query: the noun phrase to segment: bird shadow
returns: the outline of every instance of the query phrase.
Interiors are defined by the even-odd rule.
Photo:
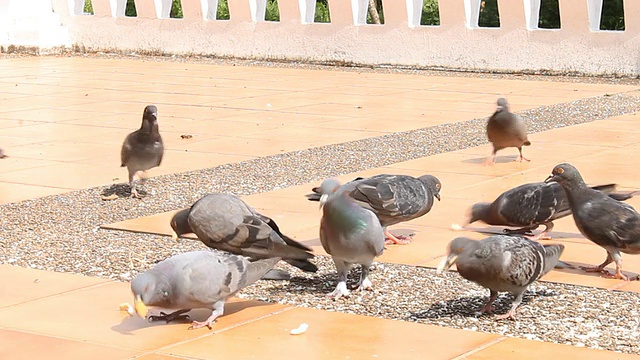
[[[103,190],[100,195],[104,198],[110,198],[115,196],[118,198],[126,198],[131,197],[131,190],[129,185],[124,183],[119,184],[114,184]],[[145,190],[138,189],[138,193],[142,196],[148,195]]]
[[[457,316],[478,318],[479,317],[490,317],[505,314],[509,311],[515,298],[512,294],[501,294],[494,303],[494,311],[489,314],[480,314],[480,311],[488,299],[488,296],[472,296],[460,297],[455,299],[445,300],[433,304],[427,309],[410,313],[407,319],[436,319]],[[530,303],[533,298],[537,296],[544,296],[546,297],[558,295],[554,292],[547,289],[542,291],[526,291],[520,306]]]
[[[134,335],[133,332],[139,330],[156,326],[184,326],[192,321],[205,321],[211,314],[211,309],[194,309],[187,313],[189,319],[178,319],[168,323],[165,321],[150,321],[134,315],[123,318],[120,323],[111,327],[112,330],[124,335]],[[252,300],[240,300],[238,301],[232,301],[225,303],[224,314],[219,319],[230,316],[243,310],[249,308],[271,305],[270,303]],[[176,310],[170,310],[159,308],[153,308],[149,314],[156,315],[163,311],[169,313]]]
[[[519,159],[519,155],[509,155],[505,156],[496,156],[495,161],[495,163],[506,163],[513,162]],[[463,160],[463,162],[467,163],[478,164],[483,164],[487,161],[488,157],[489,156],[483,156],[485,157],[472,158]]]
[[[522,236],[522,234],[513,233],[509,233],[504,231],[507,227],[490,226],[484,227],[473,227],[468,225],[464,226],[463,230],[475,232],[483,234],[492,235],[501,235]],[[543,244],[548,241],[551,242],[556,240],[581,237],[582,235],[578,233],[567,232],[557,231],[553,231],[549,233],[552,239],[548,240],[540,240]],[[534,234],[538,234],[542,231],[536,230]]]
[[[602,278],[606,278],[605,273],[593,272],[588,272],[583,269],[585,267],[593,267],[599,264],[589,264],[578,262],[570,262],[560,259],[562,263],[569,265],[569,267],[563,267],[559,268],[557,267],[553,270],[560,272],[584,276],[591,277]],[[640,280],[640,274],[628,271],[621,271],[632,281],[636,281]],[[615,267],[609,269],[605,269],[605,272],[611,275],[615,275]],[[611,279],[609,280],[620,282],[622,283],[624,281],[617,279]]]

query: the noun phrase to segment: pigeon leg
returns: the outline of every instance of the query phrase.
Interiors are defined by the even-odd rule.
[[[532,240],[551,240],[551,238],[548,234],[553,228],[554,226],[552,222],[549,222],[542,225],[545,225],[545,229],[538,235],[530,238]]]
[[[128,168],[129,177],[129,181],[131,192],[131,197],[136,198],[141,198],[136,189],[136,184],[137,180],[135,178],[137,171],[136,171],[132,169]]]
[[[373,290],[373,285],[368,276],[369,274],[369,268],[371,264],[365,265],[364,263],[361,267],[361,274],[360,281],[359,281],[357,289],[360,290]]]
[[[183,319],[189,319],[189,315],[184,314],[192,309],[182,309],[168,314],[164,312],[160,312],[160,315],[154,315],[148,316],[148,321],[152,321],[151,322],[164,320],[167,324],[171,322],[171,321]]]
[[[487,313],[492,313],[494,309],[493,304],[497,298],[498,294],[498,292],[493,290],[490,290],[490,296],[488,300],[480,311],[479,314],[480,315]]]
[[[188,330],[193,330],[205,327],[209,328],[210,331],[217,317],[218,317],[224,314],[224,301],[219,301],[214,304],[214,308],[211,315],[203,322],[193,321]]]
[[[385,228],[384,230],[385,240],[385,244],[391,244],[406,245],[410,243],[411,242],[411,238],[410,237],[400,236],[396,236],[394,235]]]
[[[512,306],[509,311],[505,314],[496,316],[496,319],[500,320],[505,319],[510,319],[514,320],[516,319],[515,315],[517,307],[521,304],[523,298],[524,290],[522,293],[518,294],[512,304]]]
[[[608,265],[614,261],[610,253],[608,251],[607,253],[607,257],[603,263],[597,266],[593,267],[580,267],[586,272],[598,272],[600,273],[605,272],[604,268]]]
[[[614,278],[619,279],[626,281],[630,281],[628,277],[622,273],[622,259],[620,254],[619,251],[615,251],[611,256],[616,266],[616,272]]]
[[[518,147],[519,153],[520,153],[519,160],[520,162],[527,161],[525,162],[530,162],[530,160],[524,157],[522,151],[522,147]]]
[[[495,164],[496,150],[494,150],[490,156],[483,164],[483,165],[488,166],[494,165]]]
[[[349,267],[344,261],[334,258],[333,258],[336,268],[338,272],[338,283],[335,290],[331,293],[326,296],[335,299],[342,297],[349,297],[349,291],[346,284],[348,271],[349,271]]]

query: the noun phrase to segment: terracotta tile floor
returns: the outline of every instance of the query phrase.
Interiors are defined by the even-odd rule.
[[[0,145],[10,157],[0,161],[0,204],[123,181],[126,176],[117,159],[122,139],[139,126],[142,109],[149,103],[158,104],[160,127],[168,149],[163,167],[151,170],[151,176],[209,167],[284,152],[487,116],[499,95],[507,95],[515,111],[636,89],[632,86],[366,73],[315,70],[226,66],[111,59],[28,57],[0,60]],[[429,359],[549,357],[623,359],[632,357],[614,353],[404,322],[235,299],[211,331],[186,331],[187,324],[151,324],[118,311],[118,303],[131,301],[128,283],[0,265],[0,359],[46,356],[52,347],[66,359],[104,358],[109,359],[215,359],[232,352],[238,358],[255,358],[254,348],[245,345],[249,333],[262,358],[279,358],[284,348],[293,356],[319,358],[419,358],[429,352]],[[426,217],[392,227],[394,233],[416,233],[410,246],[390,246],[381,261],[433,267],[443,257],[445,244],[456,235],[484,238],[476,231],[452,232],[450,224],[463,222],[472,203],[492,199],[506,189],[527,182],[543,180],[557,162],[569,161],[577,165],[590,184],[615,182],[628,189],[640,189],[640,179],[628,169],[640,150],[639,115],[631,114],[610,119],[531,135],[534,145],[524,150],[532,163],[514,163],[516,151],[502,150],[495,167],[479,166],[490,151],[487,145],[339,176],[342,181],[378,173],[435,174],[443,183],[442,199]],[[252,206],[274,218],[285,232],[323,254],[318,238],[318,206],[303,199],[313,184],[307,184],[245,197]],[[553,235],[568,246],[563,258],[575,264],[596,264],[604,259],[605,251],[582,238],[570,218],[557,221]],[[640,292],[640,286],[572,271],[553,271],[545,280],[620,290]],[[168,235],[170,212],[104,226],[108,228]],[[627,272],[640,274],[640,258],[623,254]],[[287,332],[303,322],[310,324],[307,334],[291,337]],[[6,344],[24,344],[25,352],[16,352]],[[502,230],[473,223],[473,229]],[[640,208],[640,198],[628,202]],[[194,135],[184,141],[181,134]],[[207,315],[196,311],[195,318]]]

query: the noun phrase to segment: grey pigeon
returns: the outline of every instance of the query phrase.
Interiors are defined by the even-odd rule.
[[[131,283],[136,313],[144,319],[148,313],[147,306],[154,306],[178,311],[167,314],[163,312],[158,315],[148,317],[150,321],[164,320],[168,322],[182,318],[188,318],[184,314],[195,308],[205,308],[212,309],[212,314],[205,322],[194,321],[188,329],[195,329],[205,327],[211,328],[217,317],[223,315],[225,302],[229,297],[258,280],[278,262],[279,258],[259,260],[252,262],[241,256],[209,251],[193,251],[173,256],[160,262],[149,270],[137,276]]]
[[[438,265],[437,272],[441,273],[449,268],[455,263],[459,274],[466,279],[474,282],[490,290],[490,297],[479,313],[490,313],[494,310],[492,305],[501,291],[511,292],[516,297],[509,312],[496,318],[501,319],[508,318],[515,319],[515,311],[520,304],[527,287],[546,274],[556,266],[564,249],[564,244],[544,245],[526,238],[506,235],[496,235],[477,241],[462,237],[457,238],[451,241],[448,247],[448,256]]]
[[[521,227],[515,230],[505,229],[504,233],[528,234],[543,224],[545,227],[544,231],[531,239],[550,239],[548,234],[553,228],[553,221],[571,214],[568,198],[562,186],[555,182],[543,183],[545,182],[524,184],[509,190],[501,194],[492,203],[484,202],[474,204],[471,209],[471,215],[468,223],[470,224],[476,221],[482,221],[490,225]],[[605,193],[617,200],[625,200],[633,196],[636,192],[622,193],[611,192],[615,189],[616,184],[608,184],[593,187],[591,188]]]
[[[339,189],[340,185],[336,179],[327,179],[322,183],[321,188],[322,195],[320,201],[323,213],[320,224],[320,241],[325,251],[332,256],[338,273],[338,283],[336,288],[328,297],[337,298],[350,295],[346,283],[349,270],[355,264],[361,264],[361,275],[358,288],[365,290],[372,288],[372,284],[368,277],[370,267],[375,257],[380,256],[384,250],[385,237],[383,229],[376,215],[371,211],[358,205],[349,197],[347,193]]]
[[[564,163],[554,167],[547,181],[555,181],[561,184],[567,193],[572,213],[576,224],[581,233],[589,240],[604,248],[607,252],[607,257],[603,263],[595,267],[588,267],[582,268],[589,272],[605,272],[604,268],[613,261],[616,265],[616,271],[615,278],[628,280],[627,276],[622,273],[622,260],[620,252],[631,254],[640,254],[640,215],[634,208],[627,204],[616,200],[600,192],[589,188],[576,168],[570,164]]]
[[[317,267],[308,260],[314,256],[310,248],[290,238],[282,233],[276,223],[272,219],[257,212],[235,195],[224,193],[216,193],[204,196],[193,204],[190,208],[179,211],[172,218],[170,224],[173,230],[173,237],[177,240],[179,236],[189,233],[194,233],[208,247],[258,259],[276,257],[280,257],[290,264],[308,272],[317,272]]]
[[[139,181],[133,178],[140,173],[160,165],[163,157],[164,149],[163,142],[159,132],[157,117],[157,108],[153,105],[147,105],[144,110],[141,127],[127,136],[124,141],[121,150],[121,167],[127,167],[132,197],[140,198],[136,188],[136,182]]]
[[[411,240],[402,236],[395,236],[387,230],[388,226],[418,218],[428,213],[434,204],[434,198],[440,200],[441,183],[437,178],[431,175],[424,175],[418,178],[406,175],[399,175],[382,174],[366,178],[358,178],[343,185],[340,190],[345,192],[359,205],[374,212],[384,229],[387,243],[406,244]],[[319,201],[321,193],[320,187],[312,188],[313,193],[306,196],[311,201]]]
[[[532,145],[527,137],[527,131],[526,126],[522,119],[517,115],[510,112],[506,98],[499,98],[497,101],[497,109],[494,114],[490,117],[487,123],[486,131],[488,139],[493,144],[493,150],[491,155],[485,164],[490,165],[495,163],[496,152],[504,148],[515,147],[519,150],[520,156],[520,161],[531,161],[523,156],[522,151],[522,147]]]

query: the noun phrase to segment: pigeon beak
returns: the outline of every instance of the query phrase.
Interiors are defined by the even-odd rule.
[[[176,232],[172,230],[171,232],[171,236],[174,241],[179,242],[180,242],[179,237],[179,236]]]
[[[436,274],[440,274],[447,270],[454,264],[457,259],[457,255],[453,254],[449,254],[447,258],[443,259],[438,266],[436,270]]]
[[[320,206],[318,207],[322,208],[327,201],[329,196],[328,194],[323,194],[320,198],[320,202],[319,200]]]
[[[553,175],[551,175],[547,177],[544,182],[547,183],[551,182],[556,181],[555,176]]]
[[[439,201],[441,201],[441,196],[439,193],[435,195],[436,199]]]
[[[134,302],[134,307],[137,314],[142,318],[146,318],[146,317],[148,310],[146,306],[143,302],[140,295],[136,295]]]

